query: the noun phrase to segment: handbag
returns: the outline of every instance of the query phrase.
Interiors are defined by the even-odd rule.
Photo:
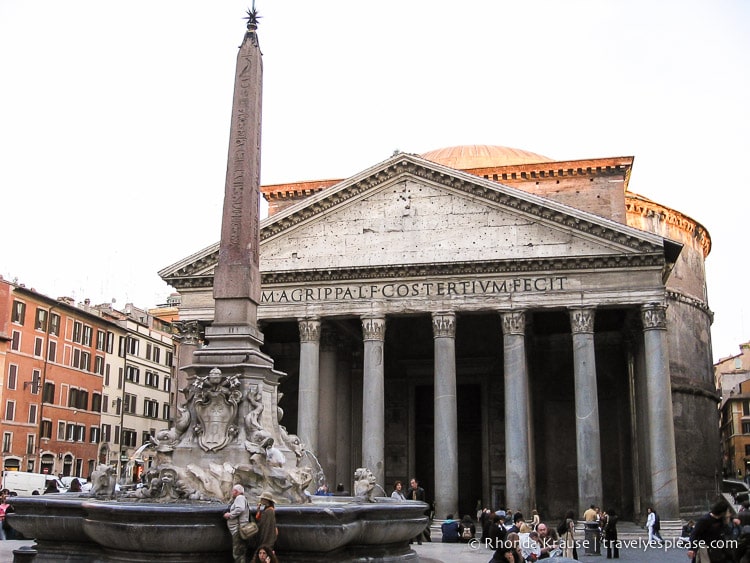
[[[246,523],[240,524],[239,529],[239,533],[242,540],[248,540],[253,537],[258,533],[258,527],[255,521],[251,520]]]

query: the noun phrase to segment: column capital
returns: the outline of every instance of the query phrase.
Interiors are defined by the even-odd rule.
[[[501,313],[502,325],[502,330],[504,335],[524,335],[526,326],[526,315],[525,311],[513,311],[509,312],[505,312]]]
[[[178,330],[178,334],[174,337],[181,343],[187,345],[197,345],[201,339],[201,326],[198,320],[192,320],[188,321],[176,321],[171,324]]]
[[[656,303],[646,304],[641,306],[641,319],[644,331],[647,330],[666,330],[667,327],[666,312],[667,307]]]
[[[432,314],[432,318],[433,334],[434,338],[446,337],[455,338],[456,330],[456,316],[454,312],[436,312]]]
[[[362,317],[361,319],[363,331],[363,339],[366,341],[384,341],[386,325],[385,317]]]
[[[298,324],[301,342],[317,342],[320,340],[321,324],[319,319],[315,318],[311,318],[309,319],[298,319]]]
[[[594,323],[596,310],[592,308],[578,308],[569,310],[572,334],[579,334],[594,333]]]

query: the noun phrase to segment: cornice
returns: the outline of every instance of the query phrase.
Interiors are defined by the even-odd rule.
[[[698,222],[686,215],[661,204],[655,202],[632,192],[626,192],[625,197],[626,212],[630,214],[638,215],[649,218],[658,215],[660,220],[690,235],[694,238],[698,240],[703,253],[703,257],[706,258],[710,252],[712,244],[710,236],[707,230]]]
[[[700,310],[708,315],[713,323],[714,315],[705,301],[686,295],[681,292],[673,290],[666,290],[666,296],[667,300],[682,303]]]
[[[585,256],[520,260],[514,259],[477,262],[459,262],[378,266],[335,269],[325,269],[273,272],[262,272],[260,282],[264,285],[321,282],[331,282],[391,278],[405,278],[502,274],[515,274],[547,272],[641,268],[661,268],[664,263],[664,256],[657,253],[636,255],[623,254],[619,255]],[[211,288],[213,284],[213,275],[198,275],[169,278],[164,280],[177,289]]]

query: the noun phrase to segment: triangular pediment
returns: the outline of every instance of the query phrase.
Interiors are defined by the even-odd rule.
[[[648,261],[652,266],[664,263],[664,238],[504,185],[427,161],[414,155],[399,154],[261,221],[261,270],[265,281],[310,272],[346,272],[345,276],[355,276],[358,270],[366,277],[373,277],[379,270],[433,268],[456,268],[463,264],[494,264],[496,268],[541,269],[558,266],[565,260],[615,262],[621,266]],[[211,276],[219,253],[217,243],[161,271],[160,275],[170,283],[180,278],[204,278]]]

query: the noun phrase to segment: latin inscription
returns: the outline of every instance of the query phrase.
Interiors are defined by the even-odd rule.
[[[262,291],[261,304],[273,304],[378,299],[395,299],[429,297],[441,297],[471,295],[507,295],[515,293],[553,292],[566,290],[567,276],[552,276],[491,280],[451,281],[375,284],[363,284],[309,288],[298,288]]]

